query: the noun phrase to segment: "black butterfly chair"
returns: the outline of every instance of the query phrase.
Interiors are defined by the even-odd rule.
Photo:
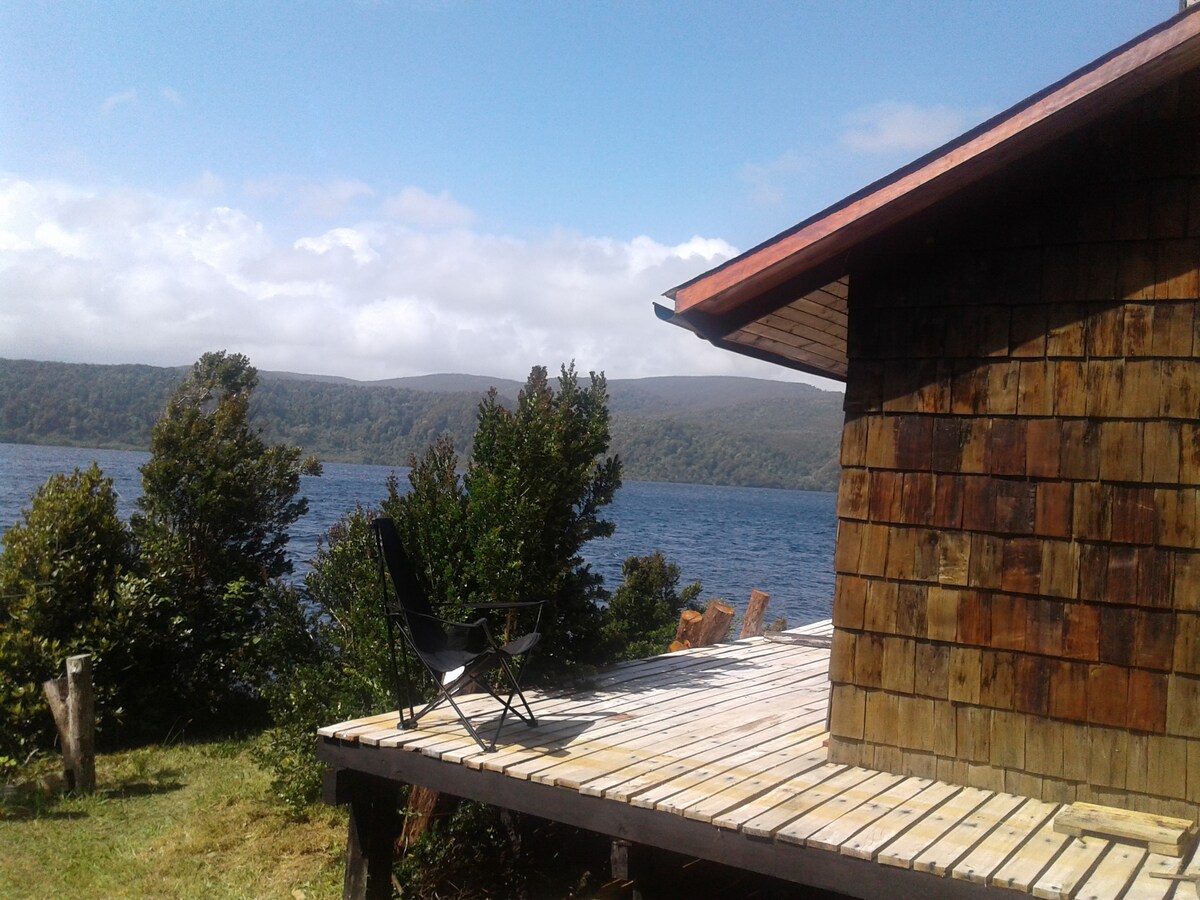
[[[538,724],[519,685],[526,654],[538,643],[542,602],[476,604],[475,610],[538,607],[534,630],[501,646],[495,639],[484,616],[468,623],[449,621],[435,615],[403,547],[393,520],[382,516],[373,521],[379,554],[381,581],[389,639],[392,673],[400,716],[399,728],[414,728],[421,717],[447,700],[476,742],[486,753],[495,751],[496,740],[510,711],[531,727]],[[476,684],[504,706],[490,742],[485,742],[456,702],[453,695]],[[437,694],[421,711],[415,713],[410,691],[408,655],[410,648],[435,682]],[[404,686],[402,698],[396,651],[398,635],[404,642]],[[488,675],[495,670],[500,671],[499,688],[490,687]]]

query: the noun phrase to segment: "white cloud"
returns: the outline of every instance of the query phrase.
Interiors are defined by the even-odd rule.
[[[337,180],[324,184],[302,184],[296,191],[299,208],[303,211],[319,217],[332,219],[342,216],[358,198],[371,198],[375,193],[367,184],[356,180]]]
[[[194,180],[183,189],[189,194],[196,197],[215,197],[224,194],[226,187],[223,179],[210,171],[205,170]]]
[[[295,213],[305,216],[328,220],[341,218],[349,214],[361,200],[369,199],[375,196],[375,191],[363,181],[348,179],[337,179],[327,182],[308,182],[286,177],[270,177],[248,180],[243,183],[242,189],[246,197],[255,200],[281,200],[290,205]]]
[[[51,250],[65,257],[78,257],[82,255],[82,241],[79,235],[70,233],[57,222],[44,222],[37,226],[33,235],[34,245]]]
[[[747,186],[751,202],[756,206],[768,208],[777,208],[783,205],[787,194],[787,187],[797,174],[801,173],[810,167],[808,161],[794,151],[787,151],[774,159],[764,163],[752,162],[743,166],[738,175],[739,179]]]
[[[159,94],[160,98],[169,104],[180,107],[183,103],[183,98],[179,91],[169,86],[164,86],[159,89]]]
[[[137,102],[138,94],[135,89],[131,89],[108,96],[101,104],[99,109],[101,114],[107,116],[120,106],[134,104]]]
[[[337,248],[342,248],[348,251],[357,265],[362,266],[378,260],[379,254],[371,247],[369,238],[364,232],[350,228],[337,228],[319,236],[303,238],[296,241],[294,245],[296,249],[307,250],[319,255],[323,255]]]
[[[737,251],[722,239],[699,237],[671,246],[644,235],[629,241],[559,232],[525,240],[459,228],[422,231],[401,223],[356,220],[316,234],[280,235],[242,209],[212,205],[195,196],[170,197],[126,190],[93,190],[0,177],[0,356],[95,362],[189,363],[208,349],[246,352],[258,367],[371,379],[435,372],[466,372],[521,379],[535,363],[551,366],[574,359],[582,371],[605,370],[611,377],[719,373],[790,377],[786,371],[724,352],[656,319],[650,305],[663,291],[717,264]]]
[[[980,110],[964,110],[941,106],[921,107],[911,104],[888,101],[855,111],[846,118],[846,129],[840,137],[841,144],[850,151],[863,154],[887,154],[894,153],[919,154],[932,149],[956,137],[970,126],[984,117]]]
[[[470,226],[474,221],[474,213],[451,197],[446,190],[435,196],[418,187],[408,186],[395,195],[386,199],[380,209],[384,216],[425,228],[438,228]]]

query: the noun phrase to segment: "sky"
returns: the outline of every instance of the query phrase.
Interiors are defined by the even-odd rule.
[[[0,358],[184,366],[211,349],[245,353],[258,368],[372,380],[445,371],[522,379],[533,365],[603,371],[611,378],[722,373],[837,385],[723,351],[655,318],[651,305],[664,291],[763,241],[963,132],[1175,14],[1178,0],[840,0],[655,2],[395,0],[368,2],[9,2],[0,5]]]

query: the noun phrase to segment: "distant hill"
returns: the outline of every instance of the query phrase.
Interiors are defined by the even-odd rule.
[[[720,376],[614,379],[608,382],[613,423],[613,449],[623,457],[627,479],[825,490],[836,489],[843,394],[800,384]],[[521,382],[463,374],[433,375],[365,382],[335,377],[262,372],[252,414],[267,440],[292,442],[325,461],[404,465],[440,434],[449,434],[460,451],[469,450],[479,400],[494,385],[502,398],[515,399]],[[129,365],[86,365],[0,359],[0,442],[147,449],[151,429],[172,390],[188,369]]]
[[[515,399],[524,382],[514,380],[464,374],[433,374],[429,375],[402,377],[385,380],[359,383],[367,386],[392,387],[415,391],[435,393],[468,393],[478,396],[485,394],[490,388],[495,387],[500,396]]]

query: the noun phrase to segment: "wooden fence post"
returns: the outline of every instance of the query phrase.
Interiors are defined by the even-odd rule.
[[[761,635],[763,630],[763,623],[769,599],[769,594],[757,589],[752,589],[747,609],[742,621],[739,639],[753,637]]]
[[[56,724],[62,748],[65,779],[68,789],[81,793],[90,793],[95,791],[95,707],[90,654],[69,657],[66,662],[66,677],[43,682],[42,688]]]

